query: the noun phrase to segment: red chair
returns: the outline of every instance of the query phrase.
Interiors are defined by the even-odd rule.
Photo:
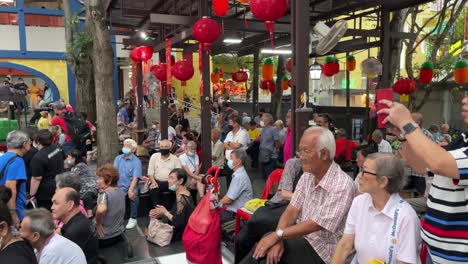
[[[268,199],[271,189],[272,186],[280,181],[283,173],[283,169],[276,169],[270,174],[266,183],[262,194],[261,199]],[[234,235],[237,236],[237,235],[240,230],[240,223],[241,219],[248,221],[252,216],[254,214],[243,207],[239,209],[238,209],[236,213],[235,231]]]

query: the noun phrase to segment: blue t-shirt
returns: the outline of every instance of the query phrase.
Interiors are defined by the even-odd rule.
[[[7,180],[12,181],[17,181],[17,193],[16,204],[17,214],[20,220],[22,220],[24,216],[24,212],[26,207],[26,185],[27,181],[26,170],[24,161],[22,157],[18,157],[12,161],[5,170],[2,179],[0,179],[0,185],[5,185]],[[5,166],[9,159],[17,154],[10,152],[8,152],[0,157],[0,171]]]
[[[121,121],[125,124],[123,125],[128,125],[129,123],[129,119],[128,114],[126,108],[123,107],[119,112],[120,121]]]
[[[141,178],[142,174],[142,170],[141,161],[133,153],[129,159],[125,159],[123,153],[115,158],[114,163],[114,167],[118,168],[119,176],[118,186],[126,195],[134,177]],[[138,184],[137,186],[136,190],[138,188]]]

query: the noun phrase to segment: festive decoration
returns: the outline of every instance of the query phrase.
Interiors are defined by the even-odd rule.
[[[222,68],[219,68],[219,75],[222,80],[224,77],[224,72]]]
[[[464,60],[459,60],[461,61],[457,61],[455,65],[454,75],[454,79],[457,84],[463,84],[468,83],[468,61]]]
[[[176,79],[181,81],[181,86],[186,86],[186,82],[192,78],[194,74],[194,71],[193,64],[188,61],[184,60],[183,60],[176,62],[173,66],[172,71],[173,75]]]
[[[232,76],[232,80],[236,82],[241,83],[246,82],[248,79],[248,75],[246,71],[240,70],[238,71],[233,73]]]
[[[160,63],[162,64],[154,65],[151,69],[151,70],[154,74],[157,79],[163,82],[165,82],[167,79],[167,65],[164,63]]]
[[[427,84],[431,82],[433,77],[433,72],[434,66],[432,62],[427,61],[423,63],[420,70],[419,79],[422,84]]]
[[[238,0],[239,3],[244,4],[249,4],[250,0]]]
[[[285,65],[286,70],[290,73],[292,72],[292,58],[289,58],[286,63],[286,67]]]
[[[340,69],[339,60],[335,58],[334,57],[332,65],[333,75],[337,74],[338,72],[339,74]]]
[[[284,76],[281,81],[281,87],[283,91],[288,90],[289,86],[289,79],[285,76]]]
[[[273,80],[274,72],[274,64],[272,59],[271,58],[266,58],[262,67],[262,76],[263,80],[269,81]]]
[[[276,90],[276,85],[273,80],[263,80],[261,83],[260,88],[263,90],[270,91],[268,92],[274,93]]]
[[[229,9],[229,4],[228,0],[213,0],[212,2],[213,12],[214,12],[216,16],[221,17],[225,16],[228,13]]]
[[[272,48],[274,48],[273,38],[274,26],[274,21],[284,16],[287,10],[288,6],[288,0],[250,0],[250,8],[253,16],[260,20],[265,21],[267,31],[270,33],[270,39]]]
[[[210,50],[211,46],[212,43],[216,41],[219,37],[220,33],[220,29],[218,23],[212,19],[208,17],[203,17],[200,19],[194,24],[193,29],[193,35],[196,40],[203,44],[204,49],[206,50]]]
[[[325,59],[325,62],[322,67],[322,73],[327,77],[332,77],[334,74],[334,58],[329,56],[328,55]]]
[[[394,92],[400,94],[400,101],[403,102],[408,102],[409,98],[409,95],[413,93],[416,89],[417,87],[417,83],[413,80],[408,78],[404,78],[397,81],[393,86],[393,88]]]
[[[350,55],[351,56],[347,56],[346,61],[346,70],[349,71],[354,71],[356,67],[356,61],[354,56]]]
[[[141,62],[145,62],[151,59],[153,55],[154,51],[154,48],[151,46],[140,46],[135,48],[131,51],[130,56],[133,61],[137,63]]]
[[[211,81],[214,85],[215,84],[219,83],[220,79],[220,70],[217,68],[215,68],[211,74]]]

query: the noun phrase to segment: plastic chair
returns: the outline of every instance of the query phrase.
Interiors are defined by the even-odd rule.
[[[266,183],[262,194],[261,199],[268,199],[269,194],[272,186],[280,181],[283,173],[283,169],[276,169],[270,174]],[[241,219],[244,220],[249,221],[252,216],[254,214],[243,207],[237,210],[236,215],[235,230],[234,235],[237,236],[237,235],[240,230],[240,223]]]

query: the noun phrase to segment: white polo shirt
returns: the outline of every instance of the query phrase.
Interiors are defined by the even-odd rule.
[[[242,146],[240,149],[246,150],[250,142],[250,138],[247,131],[243,128],[240,128],[235,135],[232,130],[228,133],[223,143],[232,142],[240,143]],[[225,158],[230,161],[230,155],[233,150],[230,150],[226,149],[225,152]]]
[[[390,198],[382,211],[379,211],[374,207],[370,193],[365,193],[358,196],[354,199],[347,218],[344,234],[354,235],[354,246],[358,263],[367,263],[372,260],[379,260],[387,262],[390,245],[390,234],[394,221],[395,211],[399,203],[402,198],[397,194],[393,194]],[[396,260],[408,263],[419,263],[420,227],[420,222],[415,212],[407,202],[403,202],[400,206],[396,229],[396,235],[397,239],[396,246],[396,251],[392,262],[396,264]]]
[[[378,152],[383,153],[393,153],[393,150],[389,142],[383,139],[382,140],[378,146]]]

